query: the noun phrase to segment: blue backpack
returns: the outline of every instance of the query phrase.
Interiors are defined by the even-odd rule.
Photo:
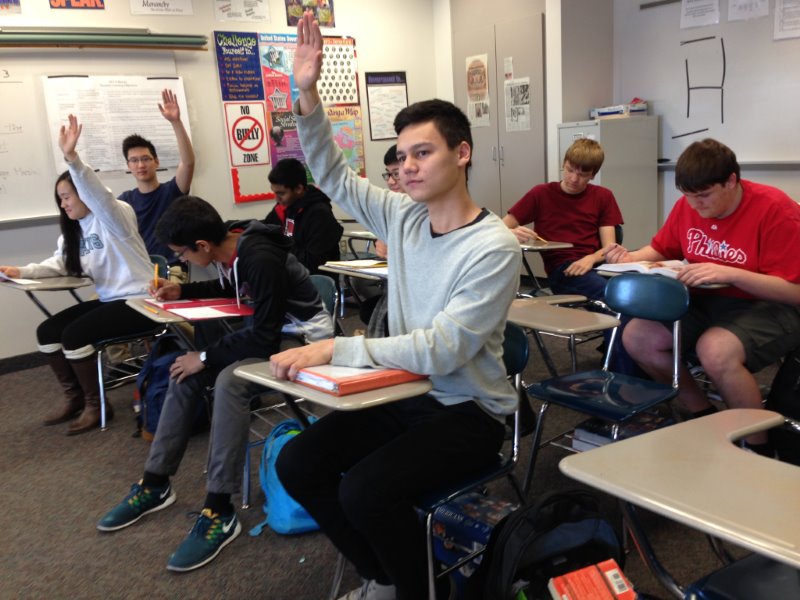
[[[278,534],[295,534],[318,530],[319,526],[303,507],[288,494],[277,476],[275,465],[278,455],[286,443],[302,431],[302,427],[296,419],[287,419],[277,424],[270,433],[264,443],[259,471],[261,486],[265,496],[263,510],[266,515],[266,519],[249,531],[249,535],[258,536],[266,524]],[[314,422],[315,418],[310,416],[309,421]]]
[[[177,336],[166,335],[160,337],[153,342],[150,353],[136,379],[136,391],[137,399],[140,410],[137,420],[141,437],[147,441],[152,441],[154,437],[169,384],[170,378],[169,370],[171,365],[177,357],[186,352],[178,349]]]

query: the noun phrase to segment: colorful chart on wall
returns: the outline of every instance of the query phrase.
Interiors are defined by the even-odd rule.
[[[284,158],[295,158],[305,163],[296,128],[292,105],[299,95],[292,75],[292,69],[297,36],[292,34],[227,32],[217,31],[214,35],[221,92],[225,117],[234,196],[236,203],[273,199],[267,177],[272,164]],[[335,139],[344,152],[351,167],[363,177],[365,173],[362,119],[358,81],[357,58],[354,39],[347,37],[324,37],[322,73],[318,86],[324,105],[333,125]]]

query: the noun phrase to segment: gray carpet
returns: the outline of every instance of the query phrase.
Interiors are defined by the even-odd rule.
[[[239,512],[245,530],[214,562],[197,571],[177,576],[165,569],[167,559],[194,522],[185,513],[200,509],[205,495],[204,481],[207,435],[193,437],[174,485],[179,499],[172,507],[147,517],[131,527],[115,533],[99,533],[95,528],[96,520],[123,497],[141,474],[149,444],[132,436],[135,422],[130,408],[133,386],[126,386],[109,393],[117,415],[107,431],[65,438],[66,425],[45,428],[40,425],[41,416],[59,399],[59,389],[47,366],[0,375],[3,392],[0,398],[0,445],[3,455],[3,484],[0,490],[0,531],[3,535],[0,581],[0,598],[61,599],[128,598],[263,598],[268,599],[327,598],[337,553],[320,533],[289,537],[279,536],[267,529],[258,537],[249,537],[246,531],[260,521],[263,496],[258,486],[252,508]],[[683,584],[693,580],[719,565],[701,535],[658,517],[645,515],[646,527],[663,562]],[[541,453],[531,497],[553,489],[579,486],[559,473],[557,463],[566,453],[550,446]],[[625,571],[638,590],[660,598],[667,598],[634,551],[629,555]],[[551,409],[547,433],[558,432],[580,419],[575,415]],[[525,380],[532,381],[545,376],[535,348]],[[594,365],[600,358],[593,345],[580,348],[582,366]],[[569,365],[562,341],[552,341],[556,362],[565,368]],[[343,589],[355,587],[358,577],[348,568]],[[604,496],[603,506],[618,520],[615,501]],[[512,498],[505,483],[493,487],[493,493]]]

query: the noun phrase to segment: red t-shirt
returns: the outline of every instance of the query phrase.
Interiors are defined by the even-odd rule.
[[[664,225],[651,240],[651,247],[668,259],[685,259],[690,263],[709,262],[745,269],[749,271],[780,277],[793,283],[800,283],[800,205],[779,189],[741,179],[743,192],[740,204],[732,214],[722,219],[702,218],[682,196],[672,210]],[[746,298],[754,297],[734,287],[731,286],[702,292]]]
[[[541,253],[545,268],[548,273],[565,262],[572,262],[599,250],[600,244],[598,231],[601,226],[615,226],[623,223],[622,216],[612,192],[609,189],[589,183],[582,193],[574,195],[568,194],[561,189],[560,181],[537,185],[527,192],[508,212],[522,225],[533,223],[535,231],[546,240],[573,243],[573,248],[558,250],[549,250]]]

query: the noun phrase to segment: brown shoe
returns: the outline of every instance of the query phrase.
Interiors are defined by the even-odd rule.
[[[100,410],[99,406],[87,405],[79,417],[71,422],[66,433],[69,436],[81,434],[87,432],[100,426]],[[106,404],[106,423],[110,422],[113,418],[114,414],[110,404]]]
[[[85,401],[85,409],[77,419],[70,423],[67,433],[68,436],[84,433],[100,426],[100,407],[99,384],[94,357],[70,362],[73,370],[81,385]],[[107,402],[106,420],[110,421],[113,417],[113,412]]]
[[[46,415],[43,421],[43,426],[50,426],[66,422],[71,420],[78,416],[83,408],[83,402],[75,400],[73,401],[65,401],[56,409],[55,409]]]

